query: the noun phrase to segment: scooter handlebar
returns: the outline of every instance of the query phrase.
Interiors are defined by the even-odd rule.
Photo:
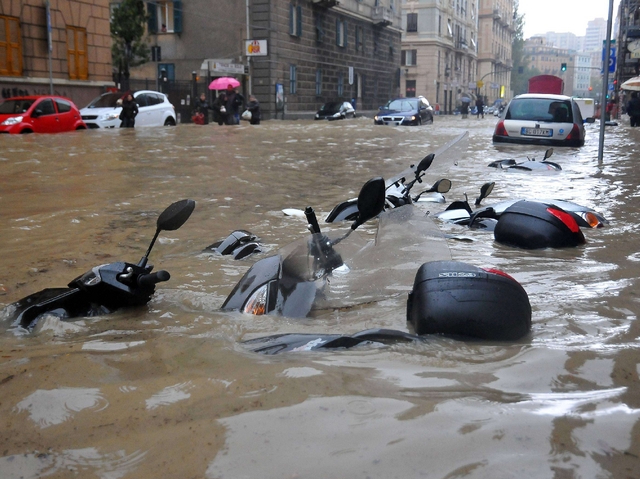
[[[139,287],[144,288],[152,288],[156,284],[160,282],[164,282],[170,280],[170,273],[164,270],[160,270],[154,273],[145,274],[138,277],[137,283]]]

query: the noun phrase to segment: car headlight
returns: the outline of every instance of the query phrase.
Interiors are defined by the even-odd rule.
[[[316,119],[320,118],[319,114],[316,114],[315,117]]]
[[[375,122],[376,121],[378,121],[378,117],[376,114],[374,117]]]
[[[119,113],[115,112],[109,112],[111,113],[106,113],[102,115],[101,120],[104,121],[109,121],[114,120],[119,118]]]
[[[9,126],[10,125],[14,125],[19,123],[22,122],[24,117],[22,116],[19,116],[15,117],[9,118],[2,122],[1,125]]]

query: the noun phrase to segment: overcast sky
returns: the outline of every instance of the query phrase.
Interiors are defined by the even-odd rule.
[[[524,29],[524,38],[526,39],[536,34],[543,34],[549,32],[555,32],[559,33],[570,32],[578,36],[584,36],[588,22],[596,18],[608,18],[609,0],[519,0],[519,14],[524,13],[525,24]],[[614,7],[612,17],[612,25],[615,21],[619,0],[614,0]]]

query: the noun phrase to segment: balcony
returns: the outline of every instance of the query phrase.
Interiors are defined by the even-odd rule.
[[[312,0],[312,3],[321,7],[327,8],[331,8],[337,6],[340,2],[337,0]]]
[[[373,7],[372,14],[372,20],[374,24],[383,26],[387,26],[393,24],[393,13],[391,9],[386,7],[381,6]]]

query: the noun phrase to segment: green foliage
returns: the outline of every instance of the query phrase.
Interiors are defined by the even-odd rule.
[[[148,18],[143,0],[123,0],[113,11],[111,19],[111,35],[113,40],[112,51],[112,60],[120,75],[124,75],[128,79],[130,67],[141,65],[149,61],[150,50],[145,37],[145,29]]]
[[[514,7],[515,32],[513,37],[512,54],[513,68],[511,74],[511,89],[514,95],[525,93],[528,89],[528,79],[531,75],[530,72],[531,70],[528,65],[528,59],[524,51],[524,29],[525,19],[524,14],[519,14],[518,10],[519,4],[516,0]]]

